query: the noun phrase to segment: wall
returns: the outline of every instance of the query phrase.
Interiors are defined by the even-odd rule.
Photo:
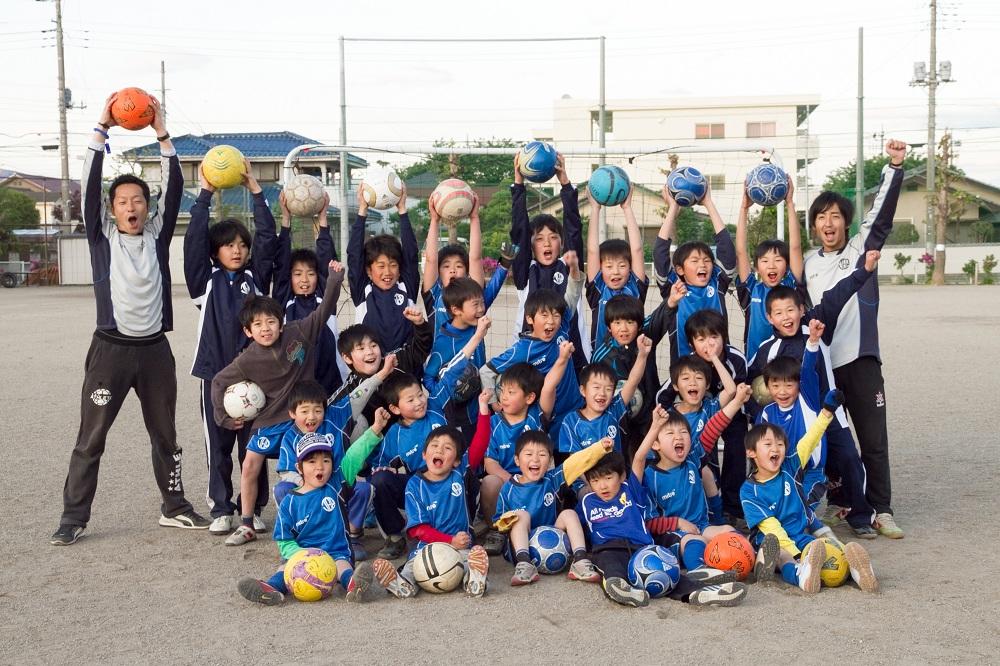
[[[93,283],[89,246],[86,236],[70,236],[60,238],[58,244],[60,276],[60,285],[89,285]],[[171,243],[170,252],[170,267],[172,282],[176,285],[184,286],[183,259],[183,229],[179,229],[180,233],[175,233]]]
[[[972,258],[980,265],[985,256],[991,254],[1000,260],[1000,243],[986,244],[947,245],[945,266],[947,275],[962,274],[962,266]],[[879,262],[879,273],[882,278],[899,274],[894,265],[894,254],[901,252],[912,257],[911,262],[905,267],[903,272],[904,276],[912,278],[916,275],[922,278],[925,271],[925,266],[917,261],[924,253],[926,248],[922,245],[917,246],[884,246]]]

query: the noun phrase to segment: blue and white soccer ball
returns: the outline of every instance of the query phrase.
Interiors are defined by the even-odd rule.
[[[671,172],[667,177],[666,186],[671,197],[681,206],[688,207],[700,203],[707,191],[707,185],[705,177],[696,168],[688,166],[682,166]]]
[[[534,529],[530,535],[528,551],[532,563],[537,567],[539,572],[545,574],[556,574],[565,569],[570,560],[571,548],[567,534],[563,531],[557,528],[549,526],[541,526]]]
[[[625,171],[620,167],[613,165],[606,165],[597,168],[592,174],[588,183],[589,190],[595,201],[602,206],[617,206],[624,202],[631,189],[630,179]]]
[[[652,598],[660,597],[670,592],[678,583],[680,576],[680,568],[676,557],[666,548],[656,545],[648,545],[634,553],[628,565],[627,572],[630,585],[645,589]]]
[[[551,179],[556,172],[557,156],[555,148],[550,144],[539,141],[532,141],[525,144],[518,152],[517,161],[519,171],[529,181],[537,183],[543,183]]]
[[[752,168],[745,178],[745,185],[749,198],[755,203],[762,206],[775,206],[784,200],[788,191],[787,176],[784,170],[773,164],[766,162]]]

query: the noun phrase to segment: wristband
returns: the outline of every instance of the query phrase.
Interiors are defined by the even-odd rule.
[[[158,142],[167,141],[170,137],[170,136],[169,132],[165,132],[164,136],[160,136],[156,137]]]
[[[109,125],[99,121],[98,124],[101,127],[105,130],[109,130],[110,128],[110,126]]]
[[[107,131],[106,132],[107,128],[103,129],[100,128],[100,122],[98,127],[93,128],[93,132],[94,131],[100,134],[107,140],[109,139],[109,135]]]

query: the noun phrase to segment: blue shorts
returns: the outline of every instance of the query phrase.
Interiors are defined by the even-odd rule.
[[[255,430],[251,435],[246,447],[248,451],[253,452],[268,458],[278,458],[282,439],[286,431],[293,425],[293,421],[290,420]]]

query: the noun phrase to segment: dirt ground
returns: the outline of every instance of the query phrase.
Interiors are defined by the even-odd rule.
[[[881,325],[891,435],[895,511],[908,536],[900,542],[880,538],[868,545],[884,591],[872,597],[849,585],[808,598],[781,582],[753,587],[742,608],[700,610],[662,599],[641,610],[620,608],[605,600],[597,587],[552,576],[525,590],[509,587],[510,567],[494,558],[490,593],[479,601],[454,594],[399,601],[373,589],[367,604],[348,607],[342,598],[270,608],[254,606],[237,595],[234,582],[242,575],[267,576],[277,563],[277,549],[267,536],[244,548],[227,548],[218,536],[157,526],[159,499],[151,473],[148,441],[134,395],[129,397],[109,437],[91,522],[83,539],[68,549],[47,544],[61,513],[61,491],[77,429],[83,364],[94,323],[94,300],[90,288],[23,288],[0,291],[0,408],[5,459],[0,488],[0,663],[230,663],[266,659],[269,663],[519,661],[594,663],[612,660],[648,663],[685,659],[820,662],[990,663],[1000,661],[1000,564],[995,489],[1000,401],[1000,344],[1000,289],[990,287],[883,287]],[[184,485],[197,510],[205,512],[206,468],[198,419],[197,382],[189,376],[196,318],[182,291],[175,288],[176,330],[170,337],[179,370],[178,437],[185,449]],[[273,504],[264,513],[273,522]]]

